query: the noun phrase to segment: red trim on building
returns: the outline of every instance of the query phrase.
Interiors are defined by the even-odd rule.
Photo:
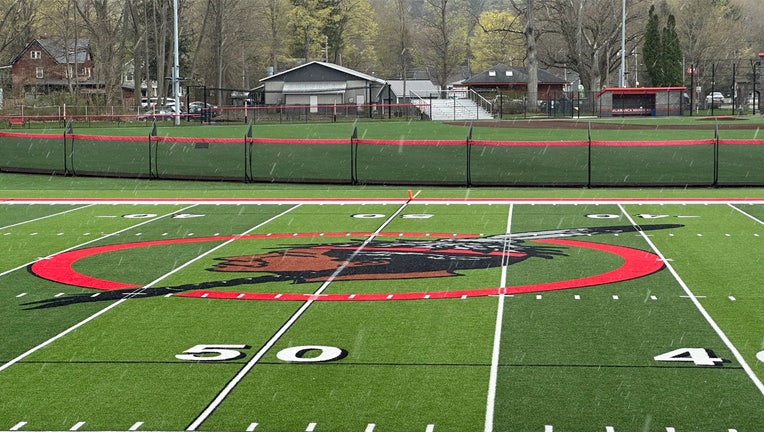
[[[596,97],[599,97],[603,94],[609,92],[615,94],[655,94],[659,92],[672,91],[686,91],[686,87],[682,86],[678,86],[674,87],[636,87],[632,88],[630,87],[622,88],[618,87],[610,88],[605,88],[596,94]]]

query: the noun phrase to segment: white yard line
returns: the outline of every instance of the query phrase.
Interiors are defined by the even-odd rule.
[[[4,364],[0,365],[0,373],[37,351],[49,345],[80,327],[88,323],[109,310],[125,301],[129,297],[125,297],[88,317],[73,326],[32,348]],[[121,233],[129,230],[155,221],[170,216],[178,212],[177,210],[164,215],[156,217],[118,231],[105,235],[93,240],[71,247],[50,255],[44,259],[51,257],[57,254],[73,250],[86,245]],[[36,260],[13,269],[0,273],[0,277],[12,272],[26,267],[39,260]],[[192,205],[179,210],[185,211],[197,205]]]
[[[0,227],[0,230],[4,230],[10,228],[38,221],[53,217],[59,216],[65,214],[79,210],[93,206],[96,203],[90,203],[92,204],[87,204],[80,207],[74,208],[40,217],[20,222],[13,224]]]
[[[87,245],[122,233],[143,225],[148,224],[157,220],[162,219],[177,213],[185,211],[198,205],[199,204],[193,204],[167,214],[146,220],[142,222],[114,232],[107,234],[86,242],[70,247],[49,255],[21,265],[6,271],[0,272],[0,277],[4,276],[15,271],[25,268],[28,266],[33,264],[38,261],[48,259],[56,255],[76,249],[80,248]]]
[[[761,220],[752,215],[737,207],[730,203],[728,203],[728,206],[756,222],[761,225],[764,225],[764,221]]]
[[[225,242],[209,250],[203,254],[198,256],[158,278],[150,283],[99,311],[47,340],[32,348],[6,363],[0,366],[0,373],[13,365],[21,361],[30,355],[49,345],[88,323],[112,309],[120,305],[132,297],[137,295],[146,288],[149,288],[162,280],[203,257],[228,244],[256,229],[297,208],[297,206],[294,206],[281,213],[259,224],[236,237]],[[122,230],[116,233],[122,232],[140,225],[161,219],[176,213],[179,211],[174,211],[165,215],[155,218],[129,228]],[[194,206],[190,206],[179,210],[184,211]],[[111,234],[103,237],[107,237],[114,234]]]
[[[489,383],[487,396],[485,422],[484,432],[493,432],[493,427],[495,407],[496,392],[498,376],[498,366],[499,362],[501,333],[504,313],[505,289],[507,285],[507,273],[509,262],[509,253],[511,249],[511,243],[510,239],[513,209],[513,205],[511,203],[509,207],[506,226],[506,237],[503,251],[505,255],[501,270],[500,291],[498,296],[497,313],[495,325],[493,346],[491,358],[491,365],[489,375]]]
[[[406,208],[407,204],[403,203],[389,218],[356,249],[308,299],[274,334],[227,384],[201,413],[195,420],[190,423],[186,430],[193,431],[202,425],[222,403],[246,376],[259,362],[263,357],[276,343],[294,324],[307,310],[314,302],[316,297],[321,295],[341,272],[342,272],[358,253],[365,247],[388,225]]]
[[[764,384],[754,372],[740,353],[730,340],[702,305],[698,299],[679,275],[670,263],[651,240],[643,231],[639,231],[640,234],[650,247],[660,258],[666,267],[676,280],[701,314],[732,353],[735,358],[758,389],[763,396],[764,394]],[[623,215],[628,219],[630,223],[636,227],[638,225],[621,204],[617,204]]]

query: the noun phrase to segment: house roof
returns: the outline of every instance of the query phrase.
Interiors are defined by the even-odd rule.
[[[55,38],[40,38],[29,42],[21,52],[13,59],[12,64],[16,63],[21,56],[28,51],[31,46],[36,42],[59,64],[76,63],[84,63],[87,59],[87,55],[89,51],[89,39],[64,40]]]
[[[288,82],[284,83],[283,92],[285,94],[340,94],[345,93],[347,86],[347,82],[342,82],[327,81],[323,82]]]
[[[511,67],[501,63],[492,67],[465,80],[462,84],[469,85],[476,85],[523,84],[528,83],[528,69],[525,67]],[[540,84],[565,84],[566,81],[543,69],[538,69],[537,76]]]
[[[605,93],[620,94],[622,95],[627,94],[655,94],[659,92],[665,92],[672,91],[676,92],[680,91],[685,92],[687,87],[679,86],[670,86],[668,87],[608,87],[603,89],[596,94],[595,97],[599,97]]]
[[[355,77],[363,80],[377,83],[381,85],[386,84],[386,81],[373,76],[362,73],[349,68],[348,68],[331,63],[317,61],[313,61],[267,77],[260,80],[262,82],[278,78],[282,78],[286,75],[294,71],[312,66],[317,65],[338,71]]]
[[[406,80],[406,93],[420,95],[428,95],[432,93],[437,93],[441,90],[431,80]],[[392,91],[396,96],[403,97],[404,80],[389,80],[388,82],[390,85]]]

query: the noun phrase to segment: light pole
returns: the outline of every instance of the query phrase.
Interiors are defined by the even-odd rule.
[[[633,53],[634,57],[634,69],[635,83],[635,87],[639,87],[638,74],[639,64],[638,57],[638,53],[636,47],[635,47],[632,53]]]
[[[619,87],[625,87],[625,45],[626,31],[625,27],[626,23],[626,0],[622,0],[622,21],[621,26],[622,26],[621,49],[620,53],[621,55],[621,59],[619,81]]]
[[[757,75],[756,71],[757,67],[761,65],[761,61],[752,62],[753,82],[752,89],[753,100],[752,103],[752,114],[755,115],[757,106],[760,102],[760,92],[758,88]]]
[[[172,70],[172,84],[175,101],[175,125],[179,127],[181,114],[180,109],[180,97],[179,74],[179,63],[178,18],[178,0],[173,0],[173,20],[174,24],[173,45],[173,54],[174,62]]]
[[[406,96],[407,90],[407,82],[406,78],[407,68],[407,63],[405,55],[408,48],[404,48],[401,52],[402,69],[403,91],[403,104],[407,104]],[[406,105],[406,118],[408,118],[408,105]]]

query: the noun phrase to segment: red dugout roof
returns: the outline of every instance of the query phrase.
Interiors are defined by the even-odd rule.
[[[605,88],[596,94],[596,97],[600,97],[603,93],[624,94],[655,94],[662,91],[686,91],[686,87],[682,86],[676,86],[674,87],[626,87],[620,88],[622,87]]]

